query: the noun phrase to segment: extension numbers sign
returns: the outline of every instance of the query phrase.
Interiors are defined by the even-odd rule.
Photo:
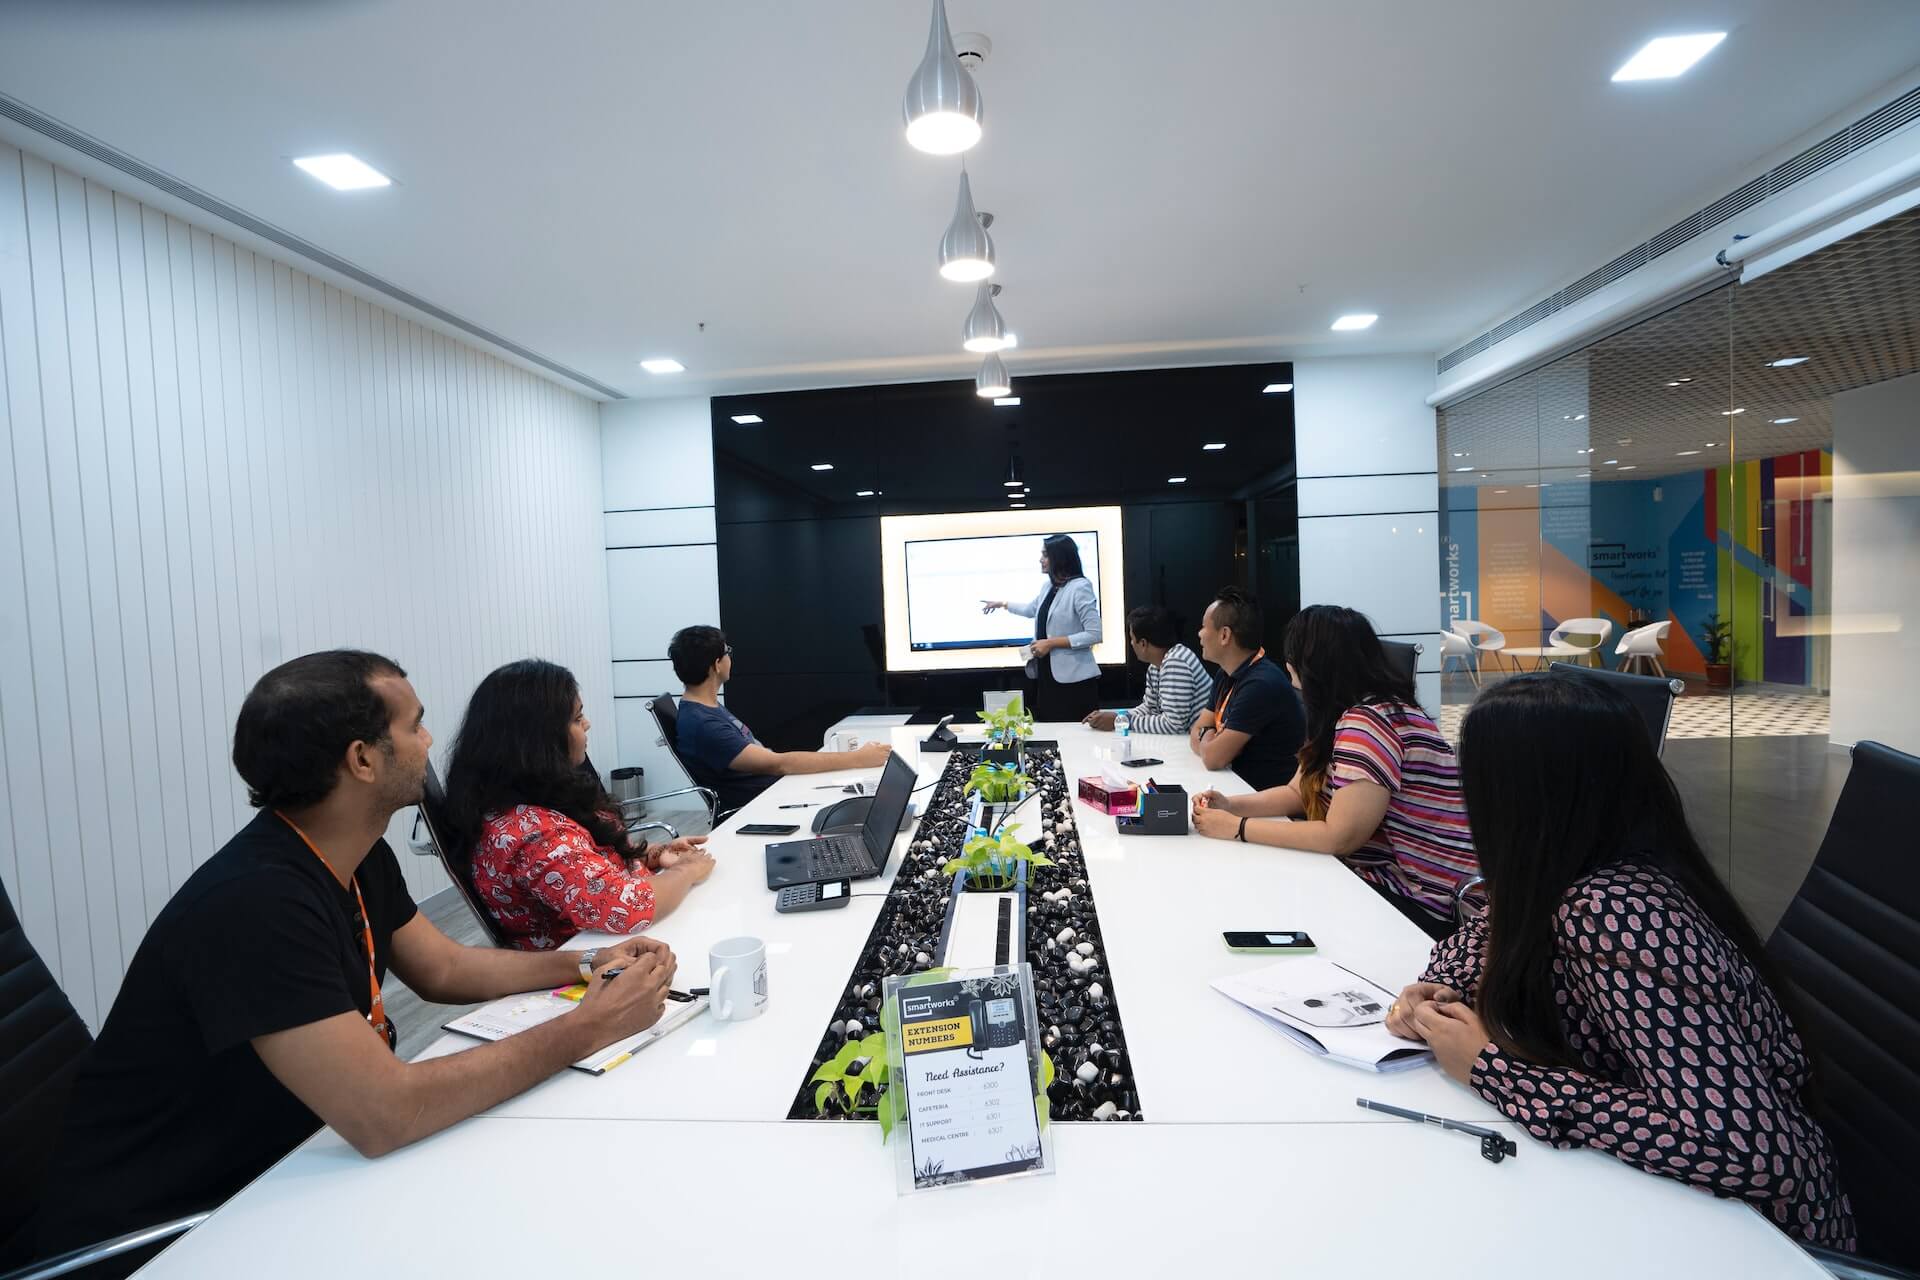
[[[1037,1104],[1042,1076],[1032,1030],[1035,1022],[1030,967],[1024,965],[942,973],[937,981],[891,978],[887,985],[890,1073],[894,1088],[904,1090],[905,1142],[900,1142],[902,1191],[1051,1170],[1050,1144],[1045,1140]]]

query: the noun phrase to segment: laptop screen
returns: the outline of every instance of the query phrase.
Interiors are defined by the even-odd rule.
[[[877,868],[884,869],[907,806],[917,776],[915,770],[896,752],[891,752],[863,825],[862,834],[867,849]]]

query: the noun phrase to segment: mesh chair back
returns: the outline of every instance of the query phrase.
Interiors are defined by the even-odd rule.
[[[1675,698],[1685,685],[1677,679],[1640,675],[1565,663],[1555,662],[1549,667],[1552,671],[1587,680],[1612,688],[1625,696],[1642,716],[1657,755],[1663,751]]]
[[[491,913],[479,897],[469,877],[464,874],[451,855],[452,826],[449,822],[445,790],[437,772],[429,760],[419,811],[432,849],[463,900],[476,917],[494,946],[506,946],[506,940]]]
[[[1416,680],[1419,655],[1424,651],[1421,644],[1387,640],[1381,640],[1381,645],[1389,660],[1411,680]]]

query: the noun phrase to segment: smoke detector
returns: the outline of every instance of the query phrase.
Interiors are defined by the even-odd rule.
[[[977,73],[991,52],[992,42],[986,35],[976,32],[963,32],[953,34],[953,41],[960,64],[971,73]]]

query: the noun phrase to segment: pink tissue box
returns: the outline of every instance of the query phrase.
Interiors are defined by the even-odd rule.
[[[1140,794],[1137,786],[1109,789],[1104,780],[1098,777],[1082,777],[1078,783],[1078,799],[1105,814],[1112,816],[1132,816],[1139,812]]]

